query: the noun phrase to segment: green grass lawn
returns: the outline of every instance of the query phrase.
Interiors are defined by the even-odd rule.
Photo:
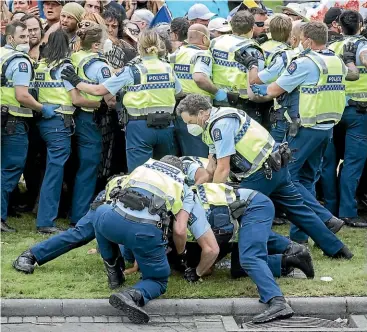
[[[111,292],[108,288],[102,261],[99,255],[87,255],[88,249],[97,247],[95,241],[85,246],[75,250],[41,267],[37,267],[33,275],[25,275],[14,270],[11,265],[12,261],[24,250],[47,237],[35,233],[35,223],[34,218],[26,214],[23,218],[18,219],[10,218],[9,223],[18,229],[19,233],[11,234],[2,234],[1,245],[1,297],[6,298],[107,298]],[[365,247],[367,231],[359,229],[344,228],[339,234],[355,255],[351,261],[329,259],[323,256],[321,251],[312,245],[310,246],[315,266],[316,276],[314,280],[283,278],[277,280],[286,296],[360,296],[367,295],[365,268],[366,258],[366,251]],[[257,297],[256,288],[249,278],[243,278],[235,281],[230,279],[228,270],[216,270],[213,275],[205,279],[202,283],[193,285],[189,284],[177,275],[171,276],[167,292],[164,297],[169,298],[199,298],[222,297]],[[139,274],[127,276],[127,286],[132,285],[138,280]],[[289,226],[281,226],[274,230],[286,234]],[[319,279],[323,276],[329,276],[333,278],[333,282],[324,282]],[[67,226],[66,220],[58,223]]]

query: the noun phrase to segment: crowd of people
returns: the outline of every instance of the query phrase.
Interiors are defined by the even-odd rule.
[[[165,2],[157,1],[42,1],[43,20],[39,7],[30,7],[30,1],[12,0],[10,9],[2,2],[2,21],[9,22],[2,31],[1,70],[1,232],[17,232],[6,220],[23,212],[35,213],[37,232],[54,235],[23,252],[12,264],[16,270],[30,274],[40,266],[96,238],[111,289],[121,288],[129,272],[140,270],[142,278],[136,285],[111,295],[109,304],[127,313],[133,323],[148,323],[149,317],[142,306],[165,292],[171,267],[182,272],[187,282],[195,282],[212,273],[215,263],[231,254],[231,278],[249,276],[256,285],[262,302],[270,305],[267,310],[252,319],[257,324],[294,315],[274,277],[288,276],[297,267],[311,280],[315,274],[308,246],[309,237],[330,259],[352,259],[353,253],[336,235],[342,227],[367,227],[367,222],[359,212],[367,207],[367,41],[363,18],[358,12],[334,7],[327,12],[323,22],[307,20],[299,4],[291,3],[279,8],[280,13],[271,15],[259,0],[253,8],[239,3],[227,18],[217,17],[203,4],[193,4],[185,17],[176,17],[170,22],[155,22]],[[272,225],[290,222],[289,238],[272,231]],[[58,228],[55,222],[60,216],[70,219],[70,229]],[[125,260],[135,264],[131,271],[125,270]]]

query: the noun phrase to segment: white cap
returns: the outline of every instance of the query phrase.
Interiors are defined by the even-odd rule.
[[[200,19],[205,20],[209,20],[214,16],[217,14],[211,12],[210,11],[207,6],[206,6],[203,4],[194,4],[188,11],[188,20]]]
[[[305,7],[300,4],[296,3],[290,3],[286,5],[288,6],[277,6],[276,8],[281,10],[282,12],[285,10],[286,10],[302,18],[303,20],[308,21],[307,17],[306,19],[307,10]]]
[[[144,21],[147,22],[148,26],[151,23],[154,18],[154,14],[150,11],[146,9],[137,9],[139,10],[135,10],[130,20],[132,22]]]
[[[230,32],[232,29],[228,21],[221,17],[219,17],[210,21],[208,25],[208,29],[211,31],[226,32]]]

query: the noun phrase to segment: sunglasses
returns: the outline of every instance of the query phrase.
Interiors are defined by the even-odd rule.
[[[266,22],[255,22],[255,25],[258,27],[264,27],[265,23]]]

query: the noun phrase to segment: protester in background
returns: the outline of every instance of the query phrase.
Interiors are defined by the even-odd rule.
[[[228,22],[223,18],[219,17],[210,21],[208,25],[208,28],[210,32],[211,36],[211,38],[215,38],[220,36],[224,34],[230,33],[232,31],[231,27]]]
[[[136,10],[142,9],[146,9],[150,11],[155,15],[162,6],[164,4],[164,0],[127,0],[126,3],[126,12],[127,18],[131,18]]]
[[[131,22],[136,24],[139,28],[141,32],[149,27],[154,17],[154,14],[150,11],[146,9],[140,9],[135,11],[130,20]]]
[[[204,5],[199,3],[192,6],[188,11],[187,17],[190,23],[190,25],[197,23],[197,24],[201,24],[207,27],[209,23],[209,21],[217,14],[210,12],[210,11],[207,6]]]
[[[184,44],[186,39],[187,39],[187,33],[190,25],[188,20],[185,18],[176,18],[172,20],[170,28],[170,36],[171,40],[172,48],[173,51],[177,50],[180,46]]]
[[[123,40],[129,44],[136,49],[137,47],[137,40],[140,33],[140,30],[138,25],[127,20],[126,20],[122,23],[124,23],[124,27]]]
[[[299,4],[297,3],[290,3],[285,6],[277,6],[276,8],[281,10],[282,13],[290,17],[293,21],[302,20],[306,22],[309,20],[306,17],[307,10]]]
[[[43,3],[43,9],[44,13],[47,23],[45,27],[44,28],[45,32],[46,32],[55,24],[59,23],[60,19],[60,16],[63,4],[63,1],[51,1],[45,0]]]
[[[323,22],[327,25],[328,29],[328,41],[329,43],[337,40],[341,40],[343,38],[341,27],[339,23],[339,19],[341,14],[342,14],[342,9],[341,9],[337,7],[332,7],[326,12]]]
[[[14,12],[18,11],[22,11],[27,12],[29,9],[32,2],[33,1],[27,0],[14,0],[12,4],[12,11]]]
[[[77,39],[77,34],[76,34],[78,27],[78,23],[80,23],[83,15],[85,11],[83,7],[76,3],[67,3],[62,9],[60,16],[61,22],[61,27],[67,34],[69,38],[69,46],[71,50],[74,50],[76,45]]]
[[[42,23],[40,19],[34,15],[30,14],[26,14],[26,15],[22,17],[20,21],[25,23],[27,26],[29,34],[29,40],[30,50],[28,53],[31,58],[36,61],[38,61],[40,57],[40,48],[41,40],[43,36],[43,32]]]
[[[115,11],[119,16],[120,14],[121,18],[122,21],[126,19],[127,18],[125,8],[120,4],[114,1],[108,0],[104,0],[104,11]]]
[[[249,9],[250,13],[254,16],[255,22],[254,28],[253,31],[253,38],[256,38],[263,34],[267,32],[266,29],[265,22],[268,18],[267,13],[266,11],[260,8],[256,7],[252,8]]]
[[[102,14],[103,12],[104,7],[103,6],[103,1],[99,0],[87,0],[81,3],[87,13],[93,13]]]
[[[14,21],[20,21],[26,14],[26,12],[22,11],[18,11],[14,12],[11,18],[12,23]]]

